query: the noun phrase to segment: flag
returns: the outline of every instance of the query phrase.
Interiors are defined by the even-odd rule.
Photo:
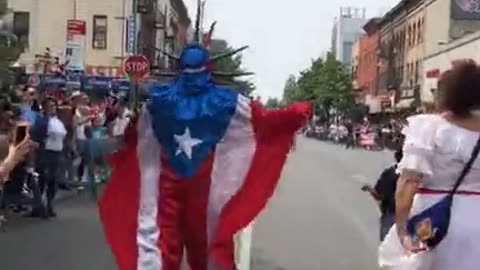
[[[233,235],[253,221],[273,194],[297,130],[306,123],[311,113],[311,105],[300,103],[283,110],[267,110],[262,105],[228,89],[218,88],[205,94],[184,96],[172,95],[161,92],[152,95],[149,102],[127,131],[124,148],[113,155],[111,165],[113,170],[111,179],[99,204],[100,214],[106,236],[120,270],[180,270],[184,246],[187,251],[187,259],[192,270],[208,270],[212,269],[235,270]]]

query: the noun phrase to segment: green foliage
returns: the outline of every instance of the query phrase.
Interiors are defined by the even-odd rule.
[[[300,73],[297,80],[292,74],[286,81],[284,89],[284,101],[287,103],[298,101],[313,101],[315,105],[315,110],[317,115],[324,119],[329,119],[332,110],[342,113],[346,113],[350,110],[355,107],[354,94],[349,73],[348,68],[339,62],[329,53],[324,60],[322,57],[312,61],[310,67]]]
[[[233,56],[221,59],[215,63],[215,70],[225,72],[242,72],[246,71],[242,67],[242,54],[237,54]],[[237,78],[232,81],[232,87],[237,90],[247,95],[251,95],[251,94],[255,89],[255,85],[250,80]],[[210,54],[213,56],[222,53],[235,50],[224,40],[214,39],[211,44],[210,49]]]
[[[10,35],[0,34],[0,88],[4,91],[9,89],[14,82],[14,73],[10,70],[10,66],[15,62],[23,51],[23,46],[15,36]]]
[[[272,109],[277,109],[282,107],[282,104],[280,100],[276,98],[269,98],[266,103],[265,106],[266,107]]]

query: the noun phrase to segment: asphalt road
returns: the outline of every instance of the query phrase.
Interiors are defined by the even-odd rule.
[[[290,157],[278,188],[266,211],[262,213],[254,227],[253,269],[257,270],[373,270],[378,269],[376,261],[378,242],[378,211],[375,203],[360,190],[363,183],[374,183],[382,170],[393,163],[393,154],[387,151],[375,152],[360,150],[346,150],[341,146],[309,139],[298,139],[296,151]]]
[[[277,192],[266,210],[261,215],[254,227],[253,256],[253,270],[376,270],[377,226],[378,213],[373,202],[358,189],[363,182],[374,182],[382,168],[390,164],[392,154],[385,152],[369,152],[361,150],[344,150],[341,146],[305,139],[299,139],[296,151],[290,157]],[[10,220],[6,232],[0,233],[0,270],[115,270],[112,257],[104,240],[95,205],[87,196],[75,196],[59,203],[59,218],[47,221],[38,221],[15,217]]]

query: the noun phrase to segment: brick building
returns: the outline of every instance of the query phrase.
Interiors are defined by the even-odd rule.
[[[358,82],[363,91],[367,94],[376,95],[377,93],[377,84],[378,62],[377,55],[379,39],[379,29],[378,24],[380,19],[376,18],[372,18],[364,27],[365,35],[360,38],[359,43],[359,59]]]

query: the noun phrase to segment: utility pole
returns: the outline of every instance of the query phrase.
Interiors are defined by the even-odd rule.
[[[138,52],[138,50],[139,32],[137,31],[138,27],[138,23],[139,23],[137,19],[138,11],[138,0],[132,0],[132,15],[133,23],[135,31],[134,32],[134,39],[133,54],[137,54]]]

